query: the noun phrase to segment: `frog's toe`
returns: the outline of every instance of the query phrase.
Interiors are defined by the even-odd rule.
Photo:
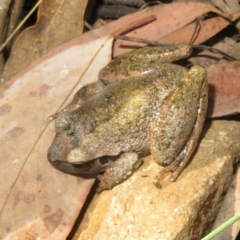
[[[109,190],[110,188],[103,186],[98,186],[97,190],[96,191],[97,195],[98,194],[105,190]]]
[[[171,177],[170,180],[172,182],[176,180],[179,176],[184,168],[185,167],[179,166],[179,168],[178,168],[173,172]]]
[[[166,180],[167,176],[168,178],[170,173],[171,175],[171,171],[166,169],[165,167],[164,169],[160,170],[153,181],[153,183],[155,186],[156,187],[160,189],[162,188],[161,182],[165,180]]]
[[[164,168],[159,171],[154,180],[153,183],[157,188],[162,188],[161,184],[159,183],[167,179],[171,181],[172,182],[176,180],[177,178],[181,173],[183,169],[178,161],[175,161],[173,162]]]
[[[155,178],[153,181],[153,185],[154,184],[156,188],[161,189],[162,187],[162,186],[159,181],[159,180]]]

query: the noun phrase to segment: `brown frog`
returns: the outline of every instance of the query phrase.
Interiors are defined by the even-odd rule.
[[[48,151],[48,159],[57,169],[74,174],[98,174],[104,171],[98,190],[110,189],[128,177],[142,162],[141,157],[151,154],[153,158],[157,163],[165,168],[158,173],[153,182],[157,187],[161,187],[160,181],[166,173],[173,172],[171,179],[173,181],[178,177],[188,162],[197,144],[204,122],[207,108],[208,88],[205,68],[195,65],[189,69],[170,63],[190,55],[192,50],[191,46],[187,44],[147,47],[124,54],[114,59],[104,68],[99,72],[99,81],[85,86],[78,91],[69,105],[57,115],[55,126],[56,130],[56,135],[52,144]]]

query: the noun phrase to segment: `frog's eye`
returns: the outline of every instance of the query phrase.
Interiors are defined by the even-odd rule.
[[[71,165],[74,167],[76,173],[83,174],[94,174],[99,173],[105,171],[105,170],[108,165],[108,161],[107,161],[100,159],[97,159],[86,162],[82,164],[77,164],[75,163]]]
[[[103,156],[103,157],[95,159],[85,163],[80,166],[76,164],[74,164],[74,167],[78,169],[79,172],[82,172],[84,170],[88,172],[90,174],[99,173],[105,171],[109,166],[112,162],[112,157],[107,156]]]
[[[106,157],[101,157],[103,158],[98,159],[98,161],[101,166],[105,166],[108,165],[109,161],[111,161],[110,158]]]

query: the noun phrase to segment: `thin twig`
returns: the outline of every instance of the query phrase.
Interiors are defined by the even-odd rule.
[[[237,59],[231,56],[220,50],[209,46],[203,45],[192,45],[192,48],[204,50],[207,50],[211,52],[220,54],[221,55],[227,60],[232,61],[236,61]]]

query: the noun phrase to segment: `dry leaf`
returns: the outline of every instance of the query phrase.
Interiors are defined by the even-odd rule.
[[[194,21],[199,17],[209,12],[214,12],[222,16],[222,13],[211,5],[200,3],[188,2],[190,3],[180,3],[164,4],[145,9],[136,13],[132,14],[128,16],[130,21],[137,20],[140,16],[144,17],[150,14],[150,13],[156,16],[157,20],[149,24],[142,27],[129,32],[126,36],[133,37],[142,38],[150,40],[158,40],[161,42],[163,41],[160,39],[168,35]],[[115,42],[114,49],[114,57],[132,49],[131,46],[143,46],[143,44],[133,43],[135,42],[128,42],[120,40]],[[194,32],[192,30],[190,40]],[[124,48],[120,46],[129,46]]]
[[[223,11],[224,12],[230,13],[230,14],[239,10],[240,9],[239,2],[238,0],[212,0],[213,4]]]
[[[14,1],[8,0],[6,1],[0,3],[2,3],[1,5],[0,24],[0,34],[1,32],[0,41],[0,47],[3,43],[10,35],[16,27],[19,21],[22,10],[23,4],[24,1],[22,0]],[[4,56],[3,52],[1,52],[0,59],[0,70],[1,76],[4,67],[5,61],[3,56]]]
[[[69,5],[69,1],[43,0],[39,8],[38,17],[37,23],[34,26],[27,29],[22,33],[16,41],[12,50],[11,55],[4,69],[3,75],[4,79],[8,79],[18,72],[23,69],[36,59],[50,51],[50,50],[71,39],[82,34],[84,25],[84,13],[88,0],[80,1],[76,0],[71,2]]]
[[[240,71],[240,61],[235,61],[233,62],[225,62],[213,65],[207,68],[208,79],[209,85],[209,100],[208,113],[208,117],[217,117],[235,114],[240,112],[240,95],[239,91],[240,87],[240,82],[238,78]]]
[[[220,16],[213,18],[208,19],[200,22],[200,30],[193,42],[196,45],[200,44],[215,35],[234,21],[240,17],[240,10],[232,15],[231,19],[227,19]],[[171,43],[175,43],[190,42],[195,30],[197,22],[194,22],[164,37],[159,39],[160,42]]]
[[[90,188],[94,180],[92,179],[84,181],[80,178],[63,173],[53,168],[48,161],[46,155],[55,133],[54,122],[48,123],[48,116],[60,109],[62,105],[71,100],[72,96],[76,90],[87,83],[97,80],[98,71],[109,62],[111,54],[112,38],[104,37],[85,44],[71,46],[66,49],[48,56],[36,66],[17,79],[11,81],[12,85],[1,94],[0,103],[1,131],[0,139],[1,147],[0,151],[1,161],[0,189],[1,194],[0,203],[1,208],[0,221],[0,239],[6,238],[11,239],[65,239],[70,231],[88,194]]]

